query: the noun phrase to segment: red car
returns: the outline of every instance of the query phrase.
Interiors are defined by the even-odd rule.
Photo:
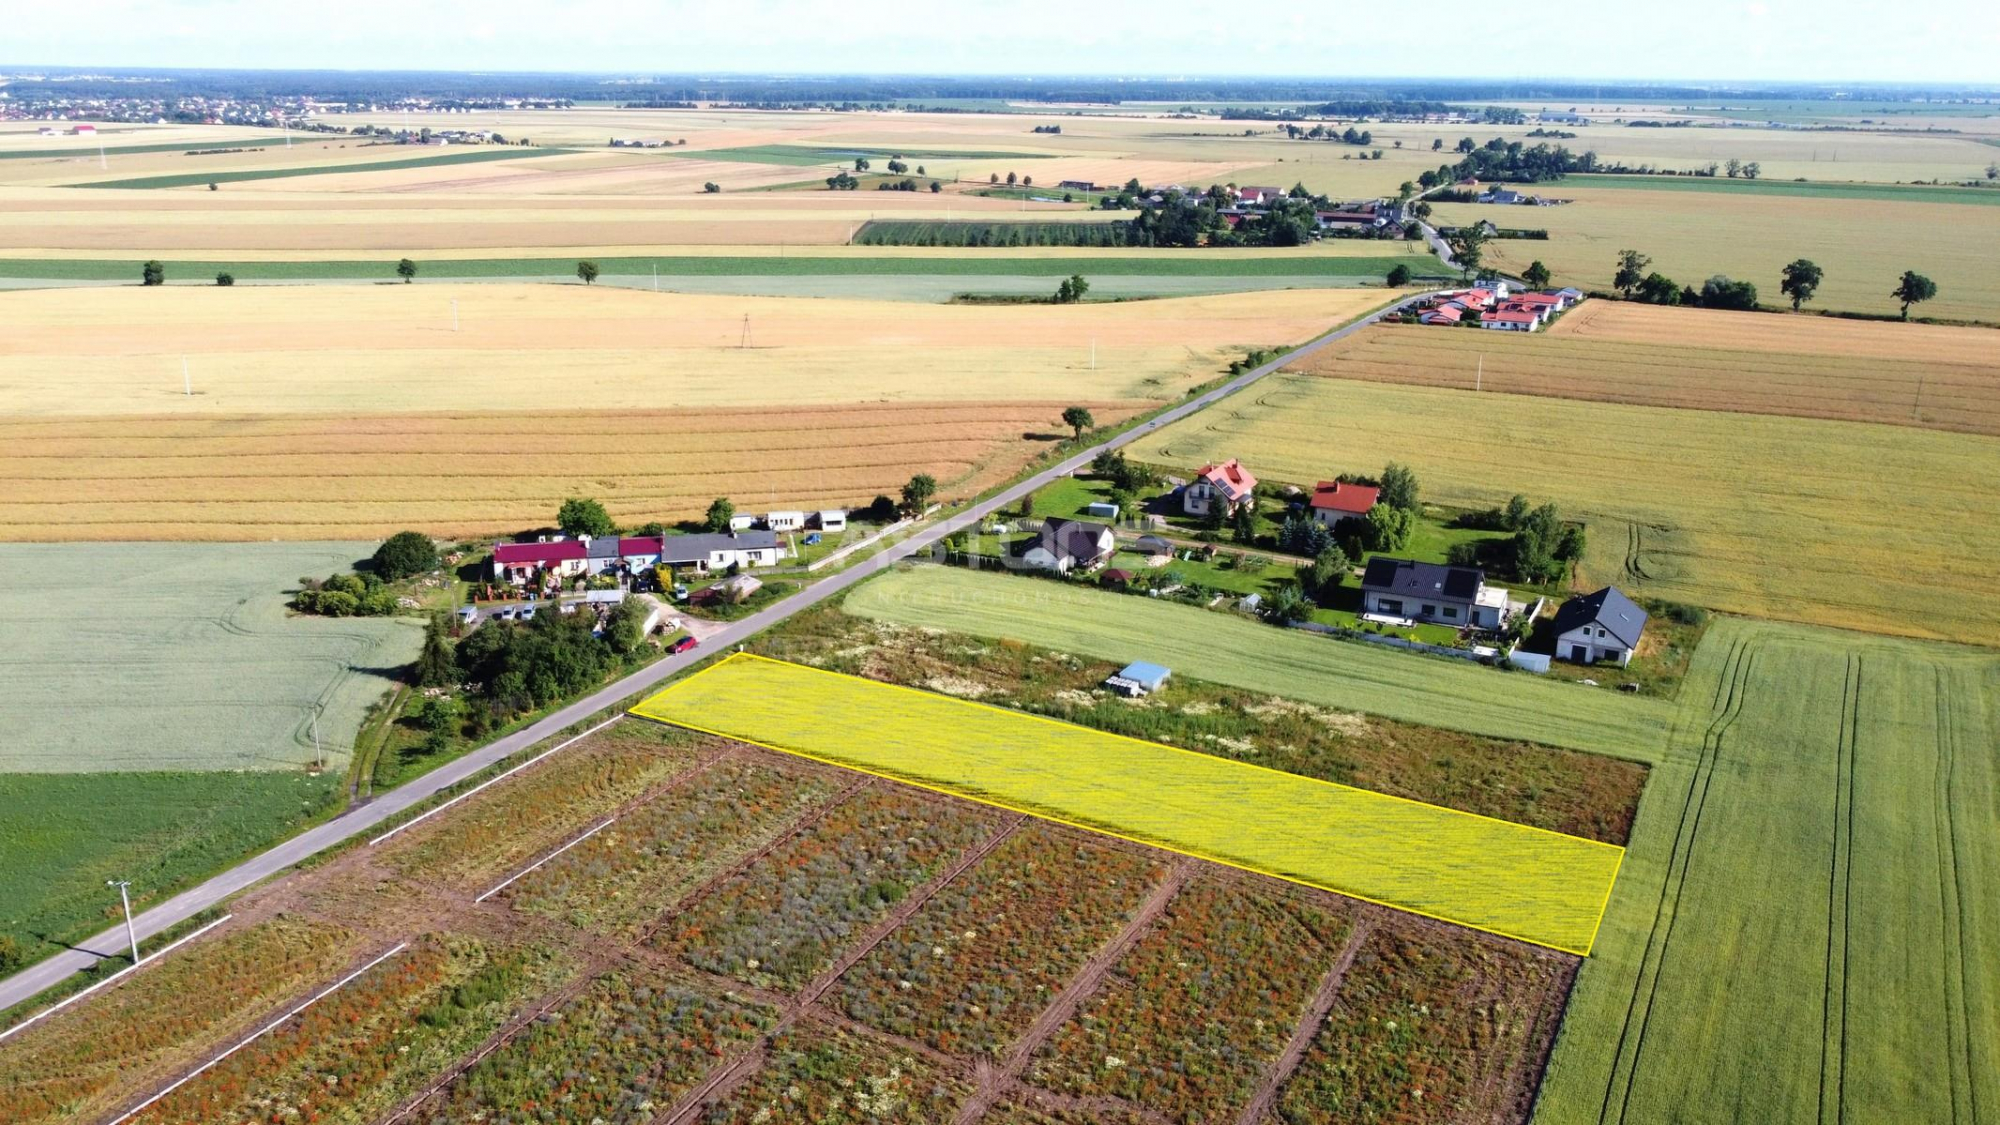
[[[673,642],[669,647],[670,654],[681,654],[698,646],[698,639],[690,635]]]

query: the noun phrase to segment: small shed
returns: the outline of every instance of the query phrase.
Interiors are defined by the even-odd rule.
[[[1120,510],[1118,505],[1108,502],[1093,502],[1086,505],[1084,509],[1085,514],[1092,517],[1106,519],[1117,519]]]
[[[1171,674],[1170,669],[1153,663],[1140,661],[1129,664],[1118,673],[1105,681],[1104,685],[1129,697],[1136,697],[1150,694],[1162,688]]]
[[[1134,576],[1131,571],[1119,568],[1113,568],[1103,572],[1100,578],[1100,584],[1110,586],[1125,586],[1130,584]]]
[[[797,510],[787,510],[783,511],[771,511],[766,518],[766,527],[774,532],[793,531],[803,529],[806,523],[806,512]]]
[[[843,509],[827,509],[818,511],[816,519],[816,525],[822,532],[835,532],[844,530],[847,522],[847,512]]]
[[[748,530],[753,528],[757,521],[756,516],[745,514],[738,514],[731,517],[729,523],[729,529],[733,532]]]

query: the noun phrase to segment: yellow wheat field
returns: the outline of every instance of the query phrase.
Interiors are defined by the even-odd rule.
[[[41,290],[0,294],[0,411],[13,416],[137,414],[373,413],[450,410],[544,410],[938,401],[1165,399],[1212,378],[1246,347],[1303,341],[1381,302],[1379,291],[1293,291],[1095,305],[982,307],[794,298],[715,297],[565,285],[389,285],[380,286]],[[183,356],[195,391],[184,395]]]
[[[1587,956],[1625,852],[1614,846],[907,688],[739,653],[653,696],[633,710],[642,716],[829,762]]]

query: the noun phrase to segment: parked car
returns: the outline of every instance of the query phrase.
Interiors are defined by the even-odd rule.
[[[689,596],[689,588],[683,584],[676,583],[671,590],[671,597],[676,601],[686,601]]]
[[[503,621],[511,621],[515,619],[517,612],[516,608],[512,606],[507,606],[499,609],[492,615]]]
[[[697,647],[699,641],[692,635],[681,638],[669,645],[669,654],[680,654]]]
[[[521,608],[519,612],[519,619],[524,621],[533,619],[536,613],[536,608],[533,604]]]
[[[820,533],[815,532],[807,535],[803,541],[805,545],[811,546],[820,544],[822,541],[822,537]]]

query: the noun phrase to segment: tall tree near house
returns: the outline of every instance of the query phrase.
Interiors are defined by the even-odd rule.
[[[1411,468],[1401,463],[1391,462],[1385,466],[1380,481],[1379,501],[1389,506],[1414,513],[1420,509],[1418,478]]]
[[[1913,271],[1905,271],[1895,288],[1890,295],[1900,301],[1902,319],[1908,320],[1910,306],[1933,298],[1937,292],[1937,287],[1932,280]]]
[[[736,511],[733,504],[727,497],[718,497],[711,502],[705,516],[704,525],[707,531],[714,533],[727,533],[730,529]]]
[[[1612,284],[1628,299],[1645,278],[1647,268],[1651,263],[1651,258],[1635,250],[1620,250],[1617,260],[1618,264]]]
[[[1791,297],[1793,311],[1798,312],[1803,302],[1811,300],[1823,277],[1823,270],[1810,260],[1801,258],[1784,266],[1781,272],[1781,293]]]
[[[396,273],[406,284],[412,282],[418,271],[418,266],[413,260],[403,257],[396,266]]]
[[[391,535],[373,554],[371,561],[375,574],[387,581],[394,581],[413,576],[436,568],[440,562],[436,546],[429,536],[413,530],[407,530]]]
[[[1073,437],[1080,438],[1082,432],[1086,429],[1094,427],[1094,418],[1090,410],[1080,405],[1067,407],[1062,414],[1062,421],[1073,428]]]
[[[573,497],[564,501],[559,510],[557,520],[558,527],[564,534],[576,537],[588,535],[594,538],[616,534],[617,526],[601,503],[593,499]]]
[[[595,261],[586,260],[577,262],[576,275],[587,285],[593,284],[600,274],[600,268]]]
[[[901,493],[904,507],[911,516],[921,515],[937,492],[937,483],[934,477],[929,474],[916,474],[902,488]]]
[[[1532,262],[1523,272],[1522,277],[1530,288],[1540,289],[1549,286],[1551,279],[1551,271],[1538,259]]]
[[[1234,511],[1231,518],[1232,537],[1238,544],[1249,545],[1254,544],[1255,534],[1254,500],[1247,497]]]

